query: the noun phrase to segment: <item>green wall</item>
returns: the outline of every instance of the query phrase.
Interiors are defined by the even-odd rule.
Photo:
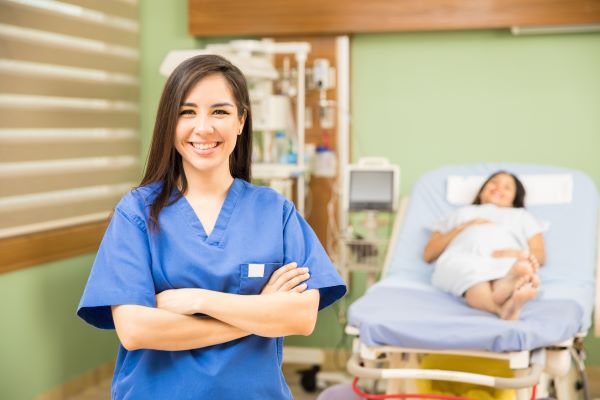
[[[512,36],[508,31],[472,31],[472,32],[359,35],[352,39],[351,68],[353,156],[382,155],[400,165],[403,177],[402,192],[406,194],[419,175],[433,168],[446,164],[491,161],[531,162],[578,168],[588,173],[600,187],[600,159],[597,152],[600,147],[600,34],[529,36]]]
[[[405,195],[419,175],[440,165],[486,161],[509,161],[542,163],[578,168],[588,173],[600,188],[600,159],[595,153],[600,147],[600,34],[515,37],[504,31],[474,31],[470,32],[358,35],[352,38],[352,138],[353,158],[369,155],[385,156],[402,167],[402,191]],[[114,332],[93,329],[79,320],[74,313],[89,272],[94,255],[86,255],[7,274],[0,275],[0,313],[3,317],[0,346],[0,398],[27,400],[115,357],[117,345]],[[168,2],[140,1],[140,48],[141,156],[145,159],[164,78],[158,74],[158,66],[169,49],[199,47],[205,42],[187,35],[187,1],[178,0]],[[339,308],[332,307],[321,314],[316,331],[311,338],[290,338],[286,343],[332,347],[338,344],[342,333],[336,320]],[[587,340],[588,364],[600,365],[600,339]],[[353,282],[350,302],[364,291],[364,280],[359,275]]]
[[[0,313],[2,320],[0,331],[0,398],[14,400],[29,399],[80,375],[85,372],[113,359],[119,345],[113,332],[97,330],[85,324],[76,316],[75,312],[94,258],[92,254],[0,275]]]

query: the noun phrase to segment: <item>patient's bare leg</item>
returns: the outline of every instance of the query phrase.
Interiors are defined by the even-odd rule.
[[[518,280],[522,277],[528,275],[532,275],[533,271],[531,263],[525,259],[518,259],[513,265],[507,275],[499,279],[492,281],[492,296],[495,303],[500,306],[502,305],[510,298],[514,291]]]
[[[523,304],[535,297],[537,290],[532,281],[532,277],[524,276],[519,279],[511,297],[502,305],[500,315],[501,318],[507,320],[514,320],[518,319]]]
[[[493,300],[492,291],[492,286],[490,282],[483,282],[470,287],[465,293],[465,298],[468,305],[474,308],[500,315],[501,309],[499,305]]]

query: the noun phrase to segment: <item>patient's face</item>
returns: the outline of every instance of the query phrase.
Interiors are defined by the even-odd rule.
[[[492,178],[484,187],[480,195],[481,204],[493,204],[500,207],[512,207],[516,194],[516,184],[513,177],[507,174],[499,174]]]

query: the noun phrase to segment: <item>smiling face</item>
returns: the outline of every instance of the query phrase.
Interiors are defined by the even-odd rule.
[[[500,173],[489,180],[482,190],[479,196],[481,204],[493,204],[500,207],[513,207],[513,203],[517,192],[516,182],[512,176],[504,173]]]
[[[181,156],[184,170],[188,177],[199,174],[216,174],[220,176],[231,176],[229,169],[229,157],[236,146],[237,138],[241,133],[245,120],[245,116],[239,117],[235,99],[227,81],[221,74],[216,73],[205,77],[195,84],[184,99],[180,106],[175,135],[175,148]]]

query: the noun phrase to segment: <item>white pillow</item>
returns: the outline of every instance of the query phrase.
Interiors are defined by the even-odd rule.
[[[567,204],[572,202],[573,178],[571,174],[531,174],[529,175],[518,175],[525,188],[526,192],[525,205],[546,205]],[[446,198],[449,203],[455,205],[460,205],[471,204],[482,185],[489,176],[460,176],[452,175],[448,176],[447,185]]]

